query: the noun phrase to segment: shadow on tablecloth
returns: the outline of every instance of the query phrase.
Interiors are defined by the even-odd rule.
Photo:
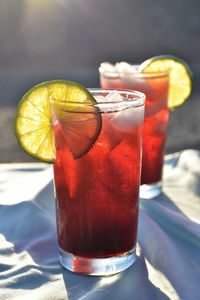
[[[0,204],[0,282],[1,286],[0,293],[0,299],[29,299],[31,294],[33,300],[48,299],[66,299],[73,300],[82,299],[86,300],[125,299],[147,300],[151,299],[166,300],[178,300],[199,299],[200,273],[200,244],[199,205],[200,199],[199,194],[200,156],[198,151],[188,150],[166,158],[164,173],[164,193],[159,197],[153,200],[140,199],[140,207],[138,232],[137,259],[134,265],[120,274],[107,277],[93,277],[74,274],[61,267],[58,261],[58,253],[55,218],[55,208],[52,178],[49,174],[49,179],[43,183],[40,176],[44,171],[45,177],[50,170],[35,166],[34,170],[19,167],[8,171],[7,175],[17,181],[18,198],[20,194],[20,176],[26,181],[27,189],[32,189],[20,202],[10,205]],[[6,192],[6,186],[2,184],[2,199]],[[15,193],[7,190],[14,198]]]

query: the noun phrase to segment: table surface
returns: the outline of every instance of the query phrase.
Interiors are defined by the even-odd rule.
[[[199,299],[200,271],[200,152],[190,149],[165,156],[163,180],[163,194],[152,200],[140,199],[140,206],[137,251],[137,260],[133,266],[121,273],[107,277],[96,277],[74,274],[61,267],[58,261],[58,256],[56,232],[54,195],[53,193],[52,166],[40,163],[22,163],[0,164],[0,287],[0,299],[31,299],[38,300],[42,299],[97,300],[111,299],[142,300],[150,299],[195,300]]]

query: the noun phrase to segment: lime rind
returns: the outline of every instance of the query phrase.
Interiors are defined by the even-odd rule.
[[[49,163],[55,163],[55,153],[56,153],[54,141],[54,134],[51,116],[51,111],[49,98],[49,94],[56,99],[61,99],[67,101],[87,102],[94,103],[96,101],[89,91],[83,86],[74,82],[63,80],[55,80],[53,81],[48,81],[37,85],[30,89],[22,98],[19,103],[15,114],[14,125],[14,131],[18,142],[21,148],[30,156],[38,160]],[[101,116],[97,107],[95,109],[97,124],[96,132],[89,143],[87,148],[74,158],[78,158],[87,153],[96,141],[101,131],[102,123]]]

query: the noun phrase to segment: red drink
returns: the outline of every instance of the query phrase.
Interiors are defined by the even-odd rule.
[[[164,148],[167,132],[167,127],[169,114],[167,102],[168,98],[169,77],[167,73],[159,74],[143,74],[133,70],[132,73],[115,73],[115,77],[112,73],[106,72],[100,67],[100,80],[102,88],[109,88],[132,89],[141,91],[146,94],[145,109],[144,131],[143,140],[142,171],[141,180],[141,184],[156,184],[160,182],[162,177],[163,158],[164,154]]]
[[[136,105],[128,104],[127,108],[120,111],[118,104],[99,104],[99,115],[101,112],[101,130],[94,144],[80,158],[75,158],[69,146],[69,142],[66,138],[63,125],[59,118],[55,118],[54,123],[54,127],[56,147],[56,164],[54,164],[54,176],[57,205],[56,207],[57,213],[58,242],[62,253],[69,254],[79,258],[97,259],[102,258],[116,257],[120,255],[125,254],[133,250],[136,244],[138,216],[138,198],[141,169],[141,156],[143,124],[144,96],[141,94],[123,93],[128,95],[128,97],[141,98],[143,103],[138,100],[130,100],[129,103],[139,103]],[[87,263],[79,263],[79,267],[74,271],[85,272],[84,266],[88,265],[88,260]],[[92,112],[83,114],[86,120],[94,117]],[[83,113],[77,110],[75,113],[80,115],[79,119],[81,120]],[[80,125],[84,128],[84,122],[77,124],[77,129]],[[69,118],[75,112],[68,112]],[[99,94],[101,90],[97,90],[95,96]],[[95,273],[93,265],[91,273]],[[106,105],[112,107],[105,109]],[[104,96],[109,92],[104,91]],[[73,261],[74,266],[78,264]],[[70,141],[70,145],[74,142]]]
[[[164,149],[166,138],[169,113],[167,103],[169,79],[167,75],[151,78],[145,80],[145,85],[144,89],[146,94],[145,113],[143,145],[142,173],[141,180],[141,184],[152,184],[161,181],[162,175],[163,160],[164,154]]]

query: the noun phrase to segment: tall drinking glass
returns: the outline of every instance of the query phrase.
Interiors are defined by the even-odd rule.
[[[139,66],[133,66],[132,70],[129,68],[128,72],[124,72],[120,73],[116,71],[109,71],[104,69],[103,65],[99,68],[100,76],[100,84],[102,88],[134,89],[142,92],[146,95],[143,143],[142,170],[141,178],[140,197],[148,199],[158,196],[162,190],[162,171],[163,165],[164,149],[166,138],[169,113],[168,108],[168,98],[169,78],[169,74],[165,72],[159,73],[141,73],[137,70]]]
[[[54,166],[54,176],[56,203],[57,225],[60,263],[66,268],[74,272],[91,275],[107,275],[117,273],[129,267],[136,260],[135,251],[137,234],[138,214],[138,200],[141,170],[141,157],[144,110],[145,95],[139,92],[123,90],[119,92],[123,100],[116,102],[104,102],[107,95],[113,90],[99,89],[91,89],[90,91],[97,100],[97,103],[76,103],[76,110],[73,103],[64,101],[51,98],[51,103],[56,150],[56,162]],[[69,126],[69,120],[76,122],[75,131],[71,132]],[[94,139],[90,140],[92,135]]]

